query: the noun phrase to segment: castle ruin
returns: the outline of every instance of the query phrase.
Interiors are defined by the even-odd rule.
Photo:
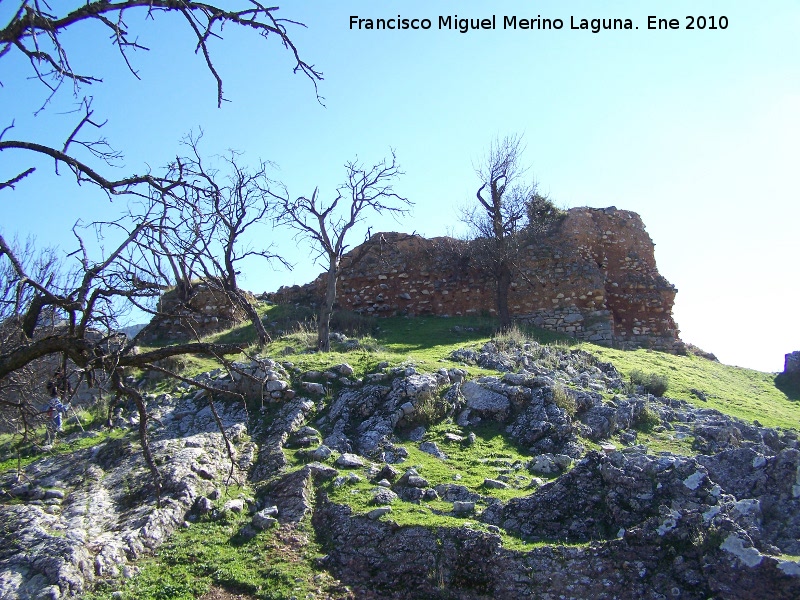
[[[627,348],[644,347],[678,353],[684,348],[671,313],[677,289],[657,272],[654,255],[654,245],[638,214],[610,207],[605,209],[571,208],[561,223],[545,240],[525,248],[520,271],[512,281],[508,307],[516,320],[603,345]],[[337,301],[339,308],[379,316],[404,315],[432,315],[449,316],[494,315],[496,301],[494,281],[478,270],[459,249],[462,244],[451,238],[425,238],[394,233],[378,233],[344,257]],[[323,295],[326,273],[308,285],[283,288],[267,297],[274,301],[316,304]],[[364,256],[352,265],[354,256]]]

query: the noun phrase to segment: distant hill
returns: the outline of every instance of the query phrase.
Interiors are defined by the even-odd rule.
[[[128,338],[132,338],[136,336],[147,324],[142,323],[140,324],[136,324],[121,328],[118,331],[128,336]]]

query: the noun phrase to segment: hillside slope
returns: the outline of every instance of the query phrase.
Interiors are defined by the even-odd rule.
[[[153,449],[165,479],[165,493],[158,507],[135,439],[136,413],[123,410],[115,416],[121,434],[79,439],[31,462],[18,473],[9,461],[0,483],[4,499],[0,509],[0,598],[92,596],[134,598],[220,598],[232,593],[255,598],[503,598],[565,596],[580,598],[796,598],[800,592],[800,477],[797,429],[800,406],[771,384],[769,376],[694,357],[576,345],[540,331],[515,332],[490,341],[488,320],[431,318],[381,320],[378,331],[354,338],[338,335],[331,355],[305,354],[314,337],[302,328],[277,340],[259,356],[243,357],[231,374],[206,361],[190,359],[180,366],[198,385],[141,380],[153,419]],[[666,377],[665,397],[655,397],[628,381],[636,370]],[[247,339],[248,327],[217,334],[221,339]],[[246,391],[246,404],[225,394],[225,390]],[[204,387],[218,389],[212,409]],[[277,306],[266,315],[282,328]],[[217,429],[215,410],[230,445]]]

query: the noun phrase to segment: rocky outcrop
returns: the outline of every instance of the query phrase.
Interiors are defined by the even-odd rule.
[[[796,556],[800,555],[800,452],[794,448],[785,448],[773,456],[765,456],[752,448],[748,447],[725,450],[715,455],[698,457],[698,461],[708,471],[709,477],[734,497],[740,499],[737,510],[752,517],[754,525],[749,530],[751,536],[756,542],[780,549],[784,553]]]
[[[648,347],[674,352],[683,348],[671,313],[677,289],[659,274],[655,264],[654,245],[637,214],[612,207],[605,209],[576,208],[570,210],[558,229],[548,238],[525,249],[522,270],[512,283],[509,302],[511,314],[520,320],[601,344],[625,347]],[[449,238],[430,239],[393,233],[376,234],[363,246],[355,249],[345,257],[338,298],[339,307],[377,316],[401,314],[470,315],[493,314],[495,310],[494,284],[472,265],[459,242]],[[304,287],[283,288],[268,298],[280,302],[295,301],[317,303],[324,288],[325,274]],[[347,263],[367,252],[365,256],[352,266]]]
[[[148,407],[152,423],[162,423],[151,434],[151,447],[156,461],[162,464],[163,490],[160,506],[156,502],[153,485],[139,446],[127,439],[116,440],[68,455],[54,455],[39,461],[27,469],[24,480],[18,481],[15,473],[7,474],[0,481],[3,492],[19,503],[0,505],[0,597],[9,599],[78,597],[91,588],[96,580],[130,575],[135,571],[134,560],[157,547],[178,527],[182,525],[195,503],[227,477],[231,469],[224,441],[208,404],[164,395],[149,398]],[[241,403],[217,403],[217,411],[235,452],[235,471],[247,472],[255,454],[247,435],[247,415]]]
[[[559,544],[546,545],[522,552],[502,548],[500,535],[467,528],[398,527],[390,521],[377,521],[353,515],[349,508],[324,502],[312,519],[316,527],[325,532],[329,552],[323,564],[364,597],[454,599],[462,600],[536,598],[660,599],[675,598],[698,600],[715,597],[737,600],[768,598],[788,600],[800,594],[800,578],[795,573],[796,563],[762,555],[747,542],[743,531],[732,518],[716,516],[718,527],[705,527],[701,514],[665,510],[665,515],[649,520],[612,540],[579,546]]]
[[[469,380],[466,369],[452,368],[424,374],[411,365],[383,366],[357,380],[350,365],[342,363],[322,373],[262,359],[236,365],[239,378],[212,371],[196,378],[205,385],[248,393],[251,415],[239,400],[214,403],[233,448],[233,475],[253,485],[254,496],[229,499],[222,508],[213,502],[232,467],[205,391],[182,383],[174,393],[148,397],[153,451],[164,478],[164,493],[159,507],[137,443],[128,436],[65,456],[50,456],[27,466],[24,482],[9,473],[0,479],[0,492],[15,499],[0,506],[0,598],[77,598],[99,580],[132,575],[137,557],[161,544],[171,532],[195,516],[227,510],[248,515],[240,533],[244,541],[267,529],[311,528],[327,554],[316,564],[353,589],[356,597],[469,599],[554,598],[648,599],[657,598],[791,599],[800,597],[800,564],[784,555],[800,555],[800,445],[794,432],[746,423],[686,402],[627,391],[616,368],[585,352],[551,348],[531,342],[502,350],[490,342],[479,350],[460,349],[451,354],[464,362],[498,366],[496,373]],[[650,452],[636,440],[644,416],[649,424],[693,443],[696,456]],[[514,445],[514,459],[493,453],[454,465],[456,458],[501,433]],[[293,394],[314,380],[324,380],[325,398]],[[263,396],[263,384],[280,380],[280,394]],[[124,411],[116,422],[135,428],[136,414]],[[423,526],[409,515],[445,518]],[[475,468],[482,484],[461,476]],[[262,383],[254,388],[245,374]]]
[[[800,513],[797,436],[737,421],[716,411],[665,398],[635,395],[604,402],[598,391],[619,391],[622,385],[616,369],[581,352],[564,352],[527,344],[515,351],[502,353],[492,346],[481,352],[456,351],[457,356],[513,367],[517,372],[460,383],[451,378],[451,389],[468,390],[454,416],[465,429],[487,419],[505,424],[508,435],[531,451],[530,472],[561,476],[519,498],[503,503],[459,485],[429,479],[415,469],[371,468],[378,485],[389,485],[397,498],[375,504],[437,500],[453,503],[452,515],[474,517],[489,525],[489,533],[469,527],[400,527],[393,522],[391,508],[359,516],[348,507],[331,503],[322,492],[312,519],[319,535],[327,542],[324,566],[359,593],[395,598],[517,598],[521,597],[636,598],[757,598],[765,595],[789,599],[800,593],[800,566],[779,556],[793,553],[799,538],[794,516]],[[571,457],[557,452],[581,453],[576,434],[591,435],[601,441],[621,432],[635,441],[637,426],[645,409],[679,437],[696,435],[700,456],[650,455],[639,445],[608,453],[589,452],[570,470]],[[397,427],[389,432],[372,416],[395,413],[398,400],[391,391],[407,387],[409,376],[403,376],[370,402],[351,392],[339,397],[338,414],[364,410],[338,427],[339,434],[357,450],[365,433],[363,423],[372,422],[380,438],[395,445],[399,436],[420,439],[416,432]],[[506,550],[501,543],[501,531],[542,545],[525,552]],[[560,407],[554,401],[557,386],[568,386],[574,404]],[[511,487],[502,481],[486,479],[485,489]],[[713,431],[735,431],[736,435],[718,436],[709,444]]]
[[[796,382],[800,382],[800,351],[795,351],[785,355],[785,364],[783,374],[786,377]]]

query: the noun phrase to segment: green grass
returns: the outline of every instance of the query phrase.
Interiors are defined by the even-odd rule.
[[[449,456],[447,460],[441,460],[419,450],[419,442],[401,442],[410,455],[405,462],[393,466],[402,473],[412,467],[434,487],[439,484],[458,484],[485,497],[491,497],[504,501],[531,493],[530,482],[532,477],[525,466],[531,458],[510,442],[502,433],[502,427],[494,423],[483,424],[471,430],[476,433],[476,442],[469,447],[457,442],[449,443],[444,441],[444,433],[466,433],[450,422],[444,421],[438,425],[430,428],[423,441],[435,441],[440,450]],[[443,527],[462,527],[468,522],[473,529],[486,531],[486,525],[475,520],[475,516],[453,516],[452,503],[441,500],[423,501],[417,504],[398,499],[391,506],[392,512],[384,517],[402,526]],[[337,486],[332,482],[325,484],[324,490],[332,502],[348,505],[356,515],[364,515],[376,508],[371,502],[376,485],[368,480],[366,468],[341,470],[341,474],[357,473],[361,481]],[[509,489],[490,489],[483,485],[485,479],[495,479],[504,474],[510,476]],[[502,531],[503,544],[513,550],[531,546]],[[488,505],[479,501],[476,506],[478,513]],[[525,478],[515,483],[517,474]],[[297,465],[295,453],[289,453]]]
[[[584,542],[574,542],[563,540],[543,540],[532,542],[513,536],[501,531],[500,534],[504,549],[521,552],[528,552],[540,548],[589,548],[594,542],[590,541]]]
[[[490,319],[458,317],[449,318],[433,317],[390,317],[380,321],[376,335],[385,346],[396,354],[413,354],[417,360],[425,358],[437,360],[451,351],[463,346],[488,340],[491,336],[493,329],[493,323]]]
[[[498,336],[498,345],[512,345],[524,339],[534,339],[542,343],[553,343],[562,348],[577,346],[592,353],[601,360],[613,362],[627,380],[635,371],[657,375],[669,381],[668,396],[685,400],[699,407],[709,407],[750,422],[757,420],[764,426],[796,429],[800,423],[800,405],[795,388],[771,374],[725,365],[692,355],[679,356],[647,350],[625,351],[571,341],[558,334],[530,327],[516,327]],[[453,350],[465,347],[478,349],[491,338],[496,323],[490,318],[392,317],[376,320],[372,334],[361,338],[361,347],[352,350],[335,343],[333,352],[325,354],[308,351],[308,346],[302,346],[300,338],[310,335],[307,325],[274,341],[261,350],[261,354],[294,363],[300,370],[324,370],[345,361],[355,369],[355,378],[377,371],[380,364],[413,364],[421,372],[458,366],[447,358]],[[259,309],[265,321],[274,327],[302,323],[312,316],[311,310],[291,306],[261,305]],[[220,367],[216,360],[203,356],[188,355],[174,358],[168,366],[188,377]],[[674,435],[645,433],[638,438],[656,451],[669,450],[690,453],[688,441],[675,439]],[[210,337],[212,341],[252,342],[255,336],[251,324],[246,323]],[[17,467],[17,450],[14,444],[0,440],[0,471]],[[25,466],[35,459],[35,446],[19,450]],[[87,428],[100,416],[81,412],[81,418]],[[474,366],[465,368],[473,377],[493,372]],[[152,384],[155,391],[170,391],[171,382],[163,381]],[[692,392],[694,388],[708,395],[707,401],[701,401]],[[55,451],[70,451],[71,446],[61,444]],[[68,422],[67,426],[76,429],[75,424]]]
[[[680,438],[675,431],[664,431],[660,432],[650,431],[638,431],[636,443],[646,446],[649,453],[656,454],[664,452],[685,456],[693,456],[697,454],[692,445],[695,436],[690,435]],[[623,447],[621,443],[617,446]]]
[[[406,445],[410,456],[407,462],[414,466],[421,465],[420,474],[436,483],[454,483],[462,485],[479,494],[505,500],[531,492],[527,487],[532,476],[525,467],[531,456],[504,435],[504,428],[498,424],[489,422],[467,430],[463,430],[446,421],[430,428],[423,441],[432,441],[448,456],[448,460],[443,461],[418,450],[418,444],[410,443]],[[444,441],[444,434],[450,432],[466,435],[470,430],[476,434],[476,441],[472,446]],[[507,475],[510,479],[510,488],[504,490],[488,489],[483,486],[484,479],[497,479],[502,475]],[[525,477],[524,483],[513,484],[516,475]],[[452,478],[457,474],[462,477],[459,481]]]
[[[96,446],[108,440],[115,439],[120,439],[128,433],[124,430],[116,429],[112,430],[102,429],[98,427],[90,428],[91,419],[81,410],[79,414],[85,418],[84,425],[90,435],[79,437],[68,442],[63,440],[81,431],[78,426],[70,417],[70,422],[65,424],[64,431],[60,433],[54,444],[47,450],[43,450],[42,445],[46,437],[45,427],[38,429],[27,442],[23,442],[19,436],[5,435],[0,439],[0,469],[0,473],[18,469],[22,469],[45,456],[69,454],[79,450]]]
[[[218,521],[202,520],[178,532],[152,557],[140,562],[141,574],[122,582],[107,583],[87,598],[98,600],[119,592],[123,598],[177,599],[201,597],[213,585],[265,599],[319,597],[329,575],[313,566],[320,549],[307,522],[298,529],[279,529],[261,533],[247,542],[238,533],[248,517],[234,515]],[[393,317],[374,321],[345,314],[342,321],[365,331],[356,347],[334,342],[332,353],[314,353],[315,333],[308,322],[312,311],[291,307],[262,305],[259,310],[276,339],[258,352],[279,361],[291,361],[300,371],[325,370],[344,361],[353,367],[357,378],[378,371],[382,362],[394,366],[412,363],[421,373],[459,365],[448,358],[452,351],[464,347],[478,349],[492,338],[496,323],[489,318]],[[555,345],[561,350],[580,348],[614,364],[626,380],[636,371],[666,379],[668,396],[771,427],[797,428],[800,423],[800,401],[796,389],[770,374],[720,364],[695,356],[677,356],[647,350],[625,351],[576,342],[543,330],[516,327],[498,337],[497,346],[513,348],[526,339]],[[400,439],[410,458],[396,467],[402,472],[412,466],[433,486],[444,483],[462,485],[479,494],[504,501],[531,493],[527,451],[513,444],[499,424],[487,423],[471,429],[477,436],[472,447],[444,441],[447,432],[466,436],[470,430],[457,427],[450,419],[430,425],[424,441],[433,441],[449,456],[445,462],[419,450],[419,443]],[[413,503],[396,500],[385,518],[400,525],[436,528],[467,526],[487,532],[487,527],[472,516],[453,516],[451,503],[440,500]],[[365,514],[376,507],[370,503],[375,487],[363,469],[340,471],[358,473],[362,480],[337,487],[330,481],[321,487],[331,501],[349,505],[356,514]],[[692,438],[645,423],[638,428],[637,443],[646,445],[650,451],[693,455]],[[24,467],[40,455],[35,446],[22,448],[17,438],[0,439],[0,472],[18,468],[17,450]],[[188,377],[221,366],[214,360],[199,355],[176,358],[170,366]],[[252,343],[255,337],[252,324],[246,323],[211,336],[210,341]],[[67,453],[127,434],[117,430],[55,446],[51,452]],[[558,540],[530,543],[500,531],[504,548],[524,552],[543,546],[571,546]],[[508,475],[510,487],[502,491],[484,487],[484,479],[496,479]],[[295,449],[284,451],[293,469],[305,464]],[[463,367],[473,376],[497,373],[474,366]],[[171,383],[163,380],[153,387],[168,392]],[[90,414],[84,416],[86,426],[102,419]],[[702,390],[709,397],[704,403],[691,390]],[[581,439],[587,449],[597,449],[598,445]],[[251,490],[230,490],[232,494]]]
[[[662,377],[668,382],[667,396],[685,400],[699,407],[709,407],[749,422],[757,420],[764,426],[797,429],[800,424],[800,398],[795,387],[784,382],[773,374],[730,366],[692,355],[682,356],[647,350],[625,351],[584,343],[577,343],[563,335],[531,327],[518,328],[524,338],[557,345],[562,348],[577,347],[588,351],[603,361],[611,361],[627,380],[635,370]],[[492,338],[496,323],[490,318],[390,317],[379,321],[372,341],[380,350],[373,352],[364,351],[334,352],[329,355],[311,354],[290,355],[285,358],[308,369],[318,369],[341,362],[349,362],[359,375],[372,371],[381,360],[395,365],[406,361],[415,364],[420,371],[433,371],[439,368],[457,366],[446,357],[454,350],[465,347],[478,349]],[[491,372],[471,365],[468,370],[473,377]],[[692,388],[708,394],[708,401],[700,401],[692,392]],[[513,341],[520,335],[513,332],[499,336],[501,342],[509,338]]]
[[[398,499],[391,504],[391,513],[380,518],[391,521],[402,527],[422,527],[434,530],[438,528],[455,528],[468,526],[476,530],[487,531],[487,525],[477,520],[474,515],[452,516],[452,504],[441,500],[423,501],[418,504]],[[337,488],[330,482],[322,487],[331,502],[349,506],[355,515],[363,516],[377,507],[369,502],[377,485],[367,481],[361,473],[362,481],[355,484],[346,484]],[[508,538],[512,544],[522,542],[511,535],[503,534],[503,538]],[[423,468],[418,471],[423,477],[432,476]],[[411,460],[399,467],[410,465]]]
[[[391,506],[391,512],[380,519],[390,521],[402,527],[422,527],[434,530],[441,528],[456,528],[467,527],[476,531],[489,532],[489,525],[477,520],[475,515],[455,516],[451,514],[452,504],[441,500],[423,501],[417,504],[397,499]],[[323,487],[330,501],[349,506],[355,515],[365,515],[376,507],[369,503],[376,485],[364,480],[356,484],[346,484],[338,488],[329,483]],[[560,540],[553,540],[530,542],[500,529],[499,534],[503,548],[514,551],[525,552],[544,547],[588,547],[590,542],[573,543]],[[424,474],[426,466],[418,464],[420,474],[428,478],[430,473]],[[480,510],[486,506],[479,504],[476,509]],[[401,468],[412,463],[408,460]],[[490,490],[496,494],[502,490]],[[451,482],[463,484],[463,481]]]
[[[419,450],[420,442],[402,441],[401,445],[408,451],[409,457],[405,462],[394,465],[401,473],[412,467],[434,487],[439,484],[456,484],[464,486],[479,494],[505,500],[530,493],[528,486],[532,476],[525,467],[531,457],[512,443],[503,433],[502,427],[495,423],[486,423],[470,429],[476,433],[476,442],[470,446],[455,442],[444,441],[444,433],[458,433],[466,435],[467,431],[462,430],[450,421],[446,420],[429,429],[422,441],[434,441],[440,450],[448,456],[448,460],[442,460]],[[374,507],[366,503],[370,497],[363,500],[357,495],[337,489],[332,490],[332,495],[338,499],[351,498],[347,503],[358,512],[366,512]],[[504,474],[511,478],[510,489],[490,489],[483,486],[484,479],[495,479]],[[366,481],[366,469],[355,469],[342,472],[355,472],[365,480],[354,489],[374,490],[375,485]],[[296,466],[302,465],[296,450],[284,450],[290,463]],[[515,475],[523,476],[525,480],[514,484]],[[446,502],[448,511],[453,507]]]
[[[464,347],[479,349],[496,332],[496,321],[486,317],[393,317],[377,320],[370,334],[361,338],[362,348],[348,350],[340,344],[333,344],[333,352],[326,354],[313,353],[315,334],[310,321],[314,311],[300,307],[280,305],[260,305],[258,309],[274,334],[279,327],[287,333],[261,349],[261,354],[294,363],[305,370],[323,370],[338,363],[347,362],[353,366],[358,377],[375,370],[381,361],[393,364],[412,363],[421,371],[433,371],[439,368],[457,366],[446,357],[454,350]],[[500,344],[530,339],[563,347],[579,347],[596,355],[600,360],[613,362],[627,380],[636,371],[664,377],[669,384],[667,396],[686,400],[697,406],[713,408],[750,422],[757,420],[763,425],[771,427],[796,428],[800,425],[800,390],[772,374],[720,364],[694,355],[679,356],[648,350],[625,351],[577,342],[560,334],[527,326],[516,326],[498,337]],[[210,341],[251,343],[255,338],[252,324],[246,323],[210,337]],[[190,356],[179,359],[183,372],[192,375],[220,366],[212,359]],[[705,392],[709,399],[704,403],[690,392],[692,388]],[[473,366],[466,369],[474,376],[490,372]],[[351,314],[343,321],[355,320]]]
[[[774,557],[781,559],[782,560],[783,560],[800,563],[800,555],[781,554]]]
[[[692,355],[682,356],[647,350],[626,351],[602,347],[590,344],[581,344],[582,348],[596,355],[600,360],[612,362],[626,379],[635,370],[662,375],[670,382],[666,396],[685,400],[696,406],[711,408],[749,422],[757,420],[764,426],[797,429],[800,424],[800,402],[795,401],[775,385],[775,375],[744,368],[729,366]],[[693,388],[706,393],[709,398],[704,402],[691,393]]]
[[[301,528],[274,529],[258,533],[253,539],[245,540],[240,534],[240,530],[250,519],[245,513],[239,515],[229,514],[218,520],[203,519],[177,532],[150,557],[139,562],[140,572],[131,579],[101,583],[95,592],[83,597],[92,600],[110,599],[114,597],[133,600],[193,600],[208,592],[212,584],[233,592],[248,594],[263,600],[315,597],[332,578],[313,567],[313,559],[321,555],[320,550],[309,531]],[[249,491],[230,487],[227,495],[215,503],[219,508],[226,500]]]

